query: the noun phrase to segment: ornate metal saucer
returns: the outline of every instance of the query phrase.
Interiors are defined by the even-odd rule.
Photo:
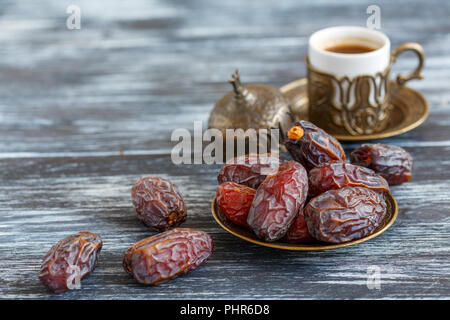
[[[277,242],[265,242],[256,237],[256,235],[249,230],[234,224],[228,220],[223,213],[218,207],[216,203],[216,198],[213,199],[211,208],[213,216],[218,223],[227,231],[235,236],[252,243],[263,246],[286,250],[307,251],[317,251],[341,248],[357,244],[369,240],[378,236],[387,230],[393,223],[397,217],[398,213],[398,206],[396,200],[390,192],[386,197],[387,207],[387,211],[382,223],[378,227],[375,232],[368,236],[357,240],[338,244],[330,244],[321,242],[306,244],[291,244],[279,241]]]
[[[421,93],[406,86],[398,86],[395,81],[391,81],[390,85],[394,93],[391,101],[394,106],[393,112],[391,116],[391,120],[383,131],[377,133],[364,135],[353,136],[349,134],[335,135],[333,136],[339,140],[346,141],[355,141],[379,139],[390,137],[404,133],[417,127],[423,123],[429,114],[429,107],[427,101]],[[289,83],[281,87],[280,90],[290,103],[291,110],[297,120],[308,120],[308,104],[307,79],[303,78]]]

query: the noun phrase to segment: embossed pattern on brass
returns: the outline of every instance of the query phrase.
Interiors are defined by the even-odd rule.
[[[382,131],[386,128],[388,118],[387,116],[392,106],[389,100],[389,77],[390,65],[383,73],[378,73],[374,76],[368,75],[363,75],[352,78],[346,76],[339,79],[332,75],[319,71],[310,65],[307,58],[306,59],[309,86],[308,91],[310,104],[309,117],[310,121],[322,128],[331,134],[341,133],[345,132],[351,135],[364,135],[371,134]]]
[[[281,129],[283,133],[290,125],[293,121],[294,117],[289,107],[289,103],[278,88],[264,84],[242,84],[240,78],[239,70],[236,70],[229,81],[233,87],[233,90],[224,95],[216,104],[210,115],[208,123],[208,127],[220,130],[223,138],[223,147],[224,161],[236,156],[241,155],[237,147],[238,141],[243,139],[245,142],[245,153],[251,152],[250,146],[257,144],[258,151],[263,153],[270,149],[279,147],[283,151],[284,147],[281,142],[282,135],[272,136],[271,129]],[[226,129],[234,129],[234,151],[230,152],[227,148],[226,140],[227,139]],[[267,129],[267,137],[258,135],[256,137],[246,130],[254,129],[259,133],[261,129]],[[273,139],[279,139],[279,143],[275,147],[272,143]]]
[[[287,100],[284,97],[277,88],[263,84],[249,84],[244,86],[240,80],[239,70],[236,70],[229,82],[233,85],[233,90],[229,92],[221,99],[217,103],[211,113],[208,124],[209,128],[216,128],[220,130],[224,133],[226,129],[235,129],[239,128],[245,130],[252,128],[259,129],[283,128],[287,128],[292,121],[292,118]]]

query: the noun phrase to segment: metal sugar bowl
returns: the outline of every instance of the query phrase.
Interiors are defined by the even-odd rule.
[[[267,129],[268,135],[265,142],[261,135],[258,136],[258,152],[262,153],[270,150],[274,132],[278,134],[278,143],[285,131],[293,121],[288,102],[281,92],[277,88],[264,84],[250,84],[244,85],[241,83],[239,70],[236,70],[229,81],[233,87],[233,90],[224,95],[216,104],[209,117],[208,127],[219,129],[222,133],[224,140],[224,151],[226,143],[226,129],[234,129],[237,133],[239,128],[246,132],[249,129],[255,129],[257,133],[259,129]],[[254,142],[251,137],[246,135],[246,153],[256,152],[250,148],[249,144]],[[261,149],[261,145],[266,143],[267,149],[265,150]],[[227,153],[226,158],[232,157]],[[236,152],[236,142],[235,144],[235,154]],[[279,133],[277,129],[282,130]]]

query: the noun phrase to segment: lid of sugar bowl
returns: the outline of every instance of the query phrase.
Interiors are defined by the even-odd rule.
[[[256,129],[277,129],[286,130],[293,121],[288,102],[277,88],[264,84],[251,84],[243,85],[240,80],[240,71],[236,70],[229,81],[233,85],[233,90],[224,95],[216,104],[210,115],[208,124],[209,128],[216,128],[220,130],[224,133],[226,129],[241,129],[246,130],[251,128]]]

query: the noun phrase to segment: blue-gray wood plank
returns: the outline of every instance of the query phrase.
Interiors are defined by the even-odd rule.
[[[12,1],[2,1],[0,10],[0,298],[77,299],[129,299],[266,298],[273,299],[450,298],[450,216],[450,25],[448,1],[303,1],[199,1],[139,1],[78,1]],[[417,41],[424,46],[427,56],[424,81],[410,82],[412,87],[423,92],[430,104],[430,117],[422,126],[408,133],[382,141],[405,147],[415,158],[412,182],[392,188],[400,207],[398,220],[385,234],[366,243],[333,251],[317,252],[289,252],[255,246],[234,237],[215,224],[210,212],[210,202],[215,192],[218,166],[196,165],[174,166],[170,160],[170,133],[177,128],[193,129],[193,120],[206,120],[214,104],[231,87],[226,82],[235,68],[239,68],[244,82],[264,82],[278,87],[306,75],[303,58],[306,53],[308,36],[316,30],[333,25],[366,25],[366,7],[377,3],[381,9],[381,27],[391,38],[394,47],[404,41]],[[145,175],[161,175],[178,184],[186,198],[189,218],[185,225],[209,232],[214,239],[215,252],[208,263],[191,274],[157,287],[140,286],[122,270],[123,251],[134,242],[152,234],[134,216],[129,191],[134,179]],[[97,270],[82,283],[82,289],[59,295],[48,293],[38,280],[41,259],[48,249],[61,238],[81,230],[97,231],[105,241]],[[71,3],[81,7],[81,30],[67,30],[66,9]],[[367,285],[368,267],[380,267],[380,289],[369,289]],[[397,62],[394,71],[408,72],[415,63],[415,56],[404,54]],[[356,144],[345,144],[347,152]]]

